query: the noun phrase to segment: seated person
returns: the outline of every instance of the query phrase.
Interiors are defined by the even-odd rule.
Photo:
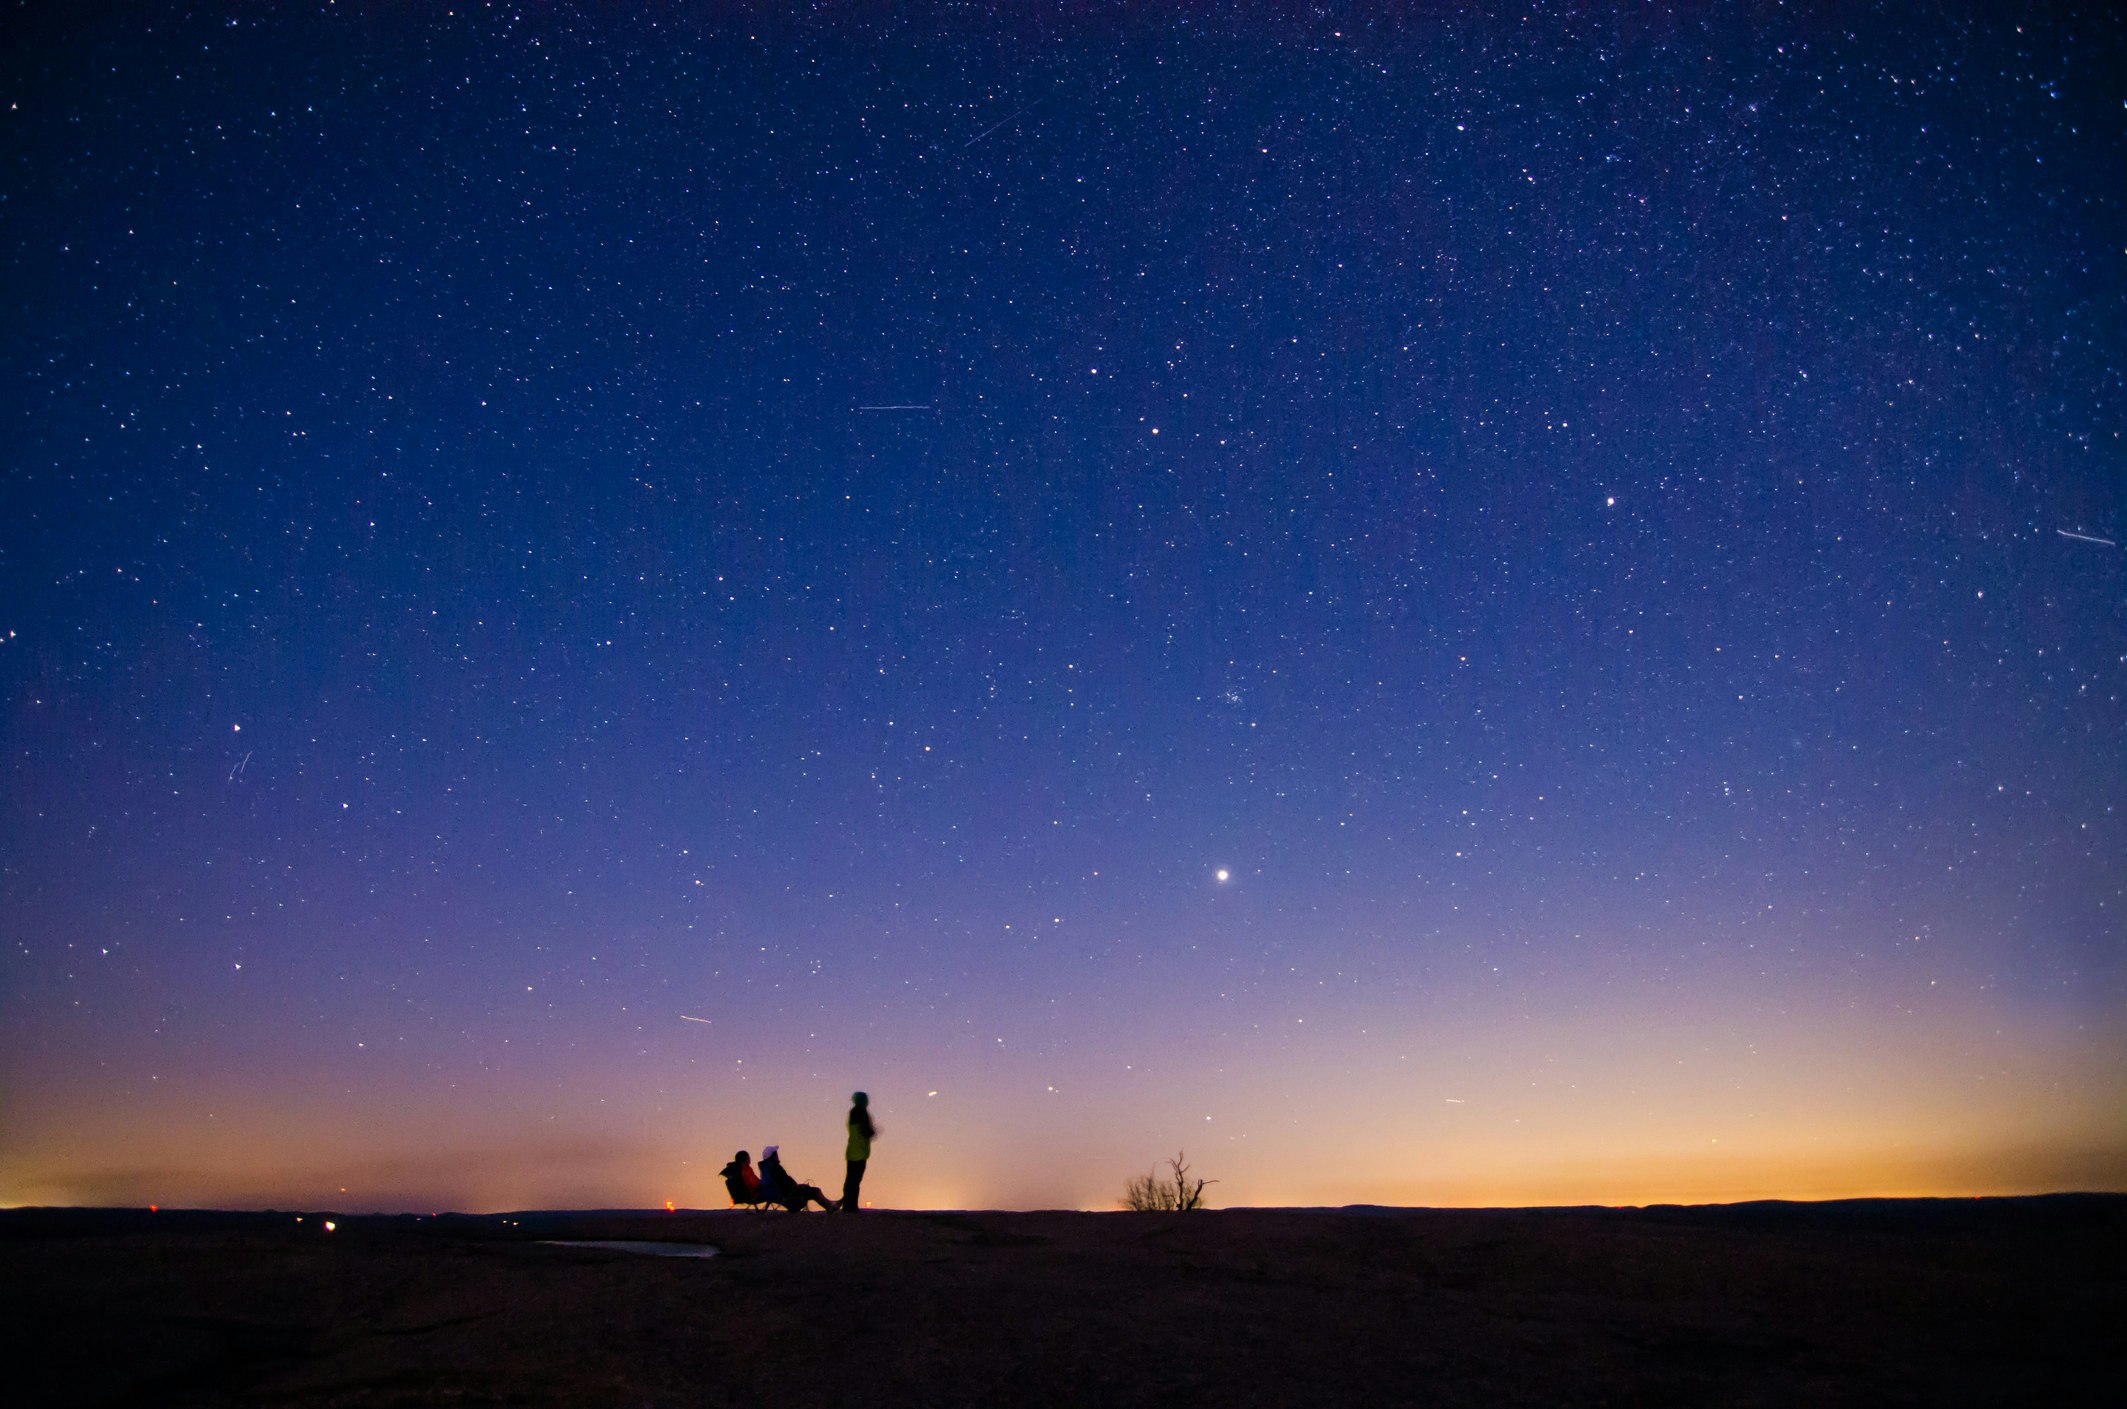
[[[741,1149],[720,1172],[725,1181],[731,1199],[734,1204],[757,1205],[763,1201],[761,1179],[752,1166],[749,1152]]]
[[[833,1208],[818,1186],[797,1183],[784,1169],[779,1158],[779,1146],[771,1145],[766,1148],[760,1161],[761,1196],[767,1202],[782,1206],[793,1212],[803,1211],[808,1202],[816,1201],[824,1211]]]

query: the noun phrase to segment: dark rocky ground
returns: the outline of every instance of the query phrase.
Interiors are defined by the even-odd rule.
[[[2020,1200],[1880,1202],[1608,1211],[1216,1211],[1177,1215],[1042,1213],[609,1213],[426,1219],[341,1217],[328,1235],[318,1215],[26,1210],[0,1214],[0,1311],[16,1334],[10,1403],[36,1405],[731,1405],[770,1409],[833,1405],[1720,1404],[2127,1404],[2127,1195]],[[704,1262],[540,1245],[557,1237],[710,1241],[724,1254]]]

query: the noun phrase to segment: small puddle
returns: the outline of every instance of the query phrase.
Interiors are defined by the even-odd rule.
[[[711,1245],[662,1241],[616,1240],[542,1240],[546,1245],[609,1250],[654,1256],[702,1259],[717,1256],[717,1250]]]

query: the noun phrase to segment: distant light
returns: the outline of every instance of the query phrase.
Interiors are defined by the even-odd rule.
[[[671,1200],[667,1200],[664,1206],[667,1212],[672,1212],[676,1211],[675,1202]]]
[[[154,1204],[149,1204],[150,1213],[154,1213],[159,1211],[159,1206]]]
[[[336,1230],[336,1222],[330,1220],[326,1220],[323,1225],[325,1231],[329,1233]]]
[[[1230,877],[1230,873],[1227,869],[1221,868],[1216,871],[1215,878],[1218,882],[1225,883],[1229,881]]]

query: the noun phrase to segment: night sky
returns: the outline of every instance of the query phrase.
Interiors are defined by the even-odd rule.
[[[452,1209],[723,1204],[721,1162],[775,1142],[798,1177],[837,1186],[849,1091],[868,1089],[882,1130],[865,1193],[881,1206],[1112,1206],[1127,1178],[1183,1147],[1217,1204],[1623,1202],[2127,1187],[2127,33],[2114,15],[1984,6],[1458,11],[1116,7],[312,6],[74,7],[19,2],[0,38],[0,1202]]]

